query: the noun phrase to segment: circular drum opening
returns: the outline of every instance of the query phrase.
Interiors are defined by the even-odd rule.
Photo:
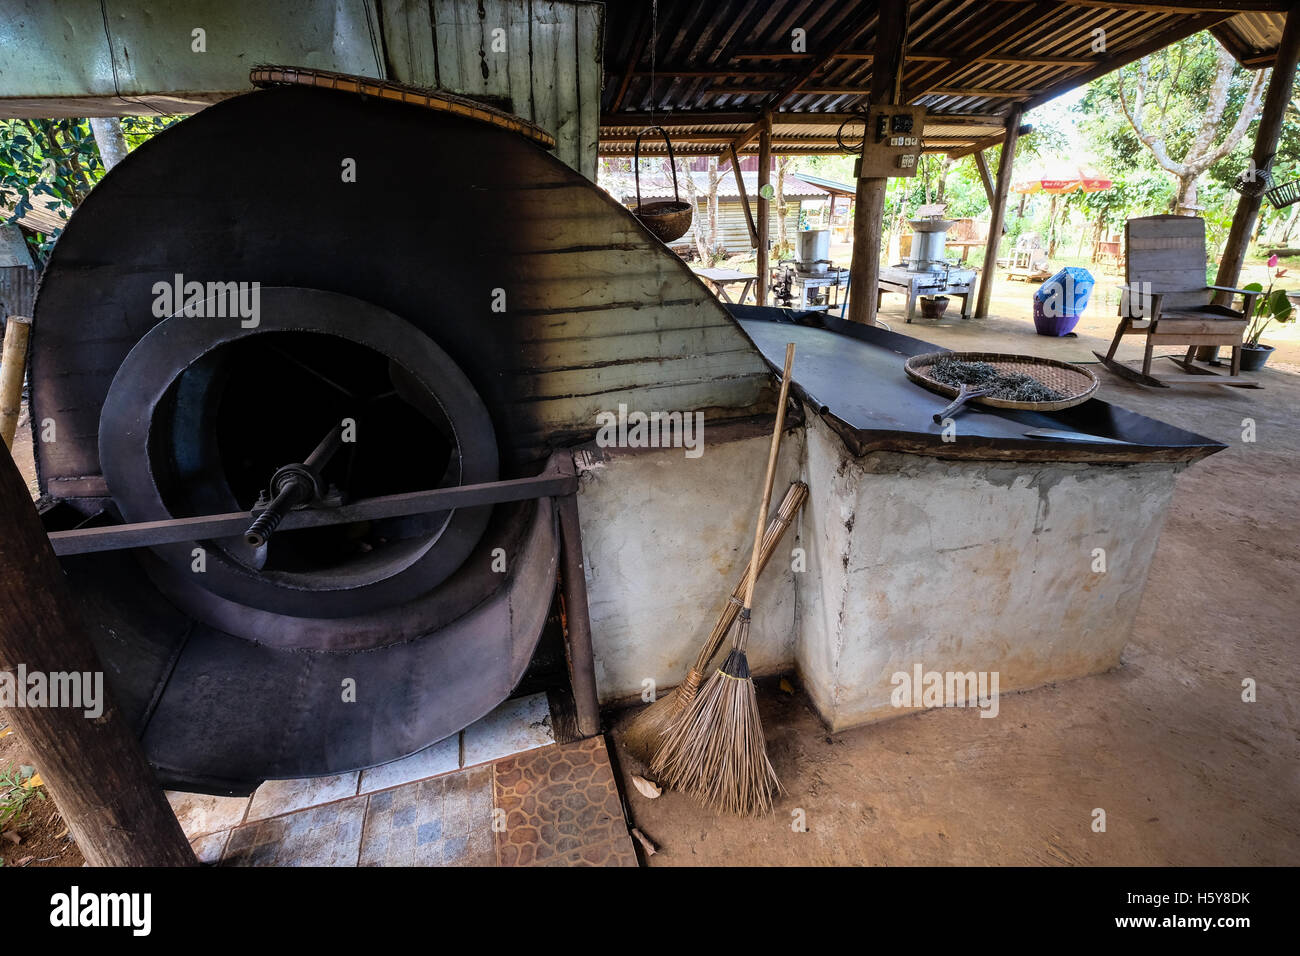
[[[257,328],[245,329],[234,321],[176,315],[159,323],[137,343],[114,377],[100,422],[100,456],[110,491],[126,521],[146,521],[251,511],[281,466],[303,462],[328,433],[342,427],[342,442],[321,470],[322,507],[371,498],[495,480],[499,474],[495,434],[482,400],[458,366],[419,329],[371,303],[317,290],[268,288],[261,291],[262,312]],[[428,593],[458,568],[480,538],[492,510],[489,506],[276,532],[263,548],[253,549],[239,537],[153,548],[154,552],[201,587],[225,599],[265,611],[303,617],[348,617],[403,603]],[[196,547],[202,549],[201,572],[195,564]]]
[[[425,490],[457,483],[460,455],[451,423],[436,402],[420,401],[418,387],[399,365],[375,350],[339,337],[314,332],[284,331],[253,335],[218,347],[178,375],[155,411],[149,452],[151,468],[167,511],[178,517],[251,510],[268,489],[272,475],[281,466],[306,459],[322,435],[346,422],[345,443],[320,471],[332,501],[348,501]],[[233,560],[282,582],[299,585],[353,586],[371,582],[409,564],[448,519],[441,513],[278,532],[261,555],[234,539],[216,543]]]

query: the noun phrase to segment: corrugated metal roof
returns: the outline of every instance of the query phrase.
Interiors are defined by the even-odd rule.
[[[640,175],[640,186],[642,199],[672,198],[674,192],[671,177],[666,171],[649,172],[643,169]],[[637,189],[631,172],[615,172],[601,177],[609,192],[622,202],[634,202]],[[784,179],[784,194],[786,198],[826,198],[830,192],[788,173]],[[728,167],[719,174],[718,194],[720,198],[739,198],[733,171]],[[742,178],[751,201],[757,197],[757,171],[742,171]],[[693,171],[697,191],[702,194],[708,191],[708,172]],[[685,171],[678,172],[681,197],[686,200]]]
[[[18,224],[30,230],[48,235],[62,229],[71,213],[70,209],[59,200],[47,194],[37,194],[32,197],[31,208],[17,220]],[[0,198],[0,221],[7,221],[13,214],[17,203],[8,201],[14,197]]]
[[[652,121],[671,127],[675,148],[685,154],[722,152],[728,141],[750,131],[766,110],[773,110],[773,145],[805,151],[843,152],[834,139],[842,120],[868,103],[879,7],[875,0],[724,0],[706,4],[693,0],[657,0],[657,30],[651,35],[650,4],[608,5],[600,152],[607,154],[631,153],[631,135]],[[929,151],[954,151],[1001,134],[1009,111],[1018,103],[1030,108],[1195,32],[1211,28],[1244,63],[1276,50],[1281,34],[1283,0],[1250,0],[1242,5],[1272,8],[1239,13],[1231,9],[1189,13],[1177,7],[1117,0],[1113,7],[1048,0],[912,0],[902,83],[905,101],[926,106],[930,113],[923,135]],[[802,29],[804,46],[795,51],[791,38]],[[647,144],[644,151],[659,152],[663,145]],[[1095,48],[1101,30],[1105,47]]]

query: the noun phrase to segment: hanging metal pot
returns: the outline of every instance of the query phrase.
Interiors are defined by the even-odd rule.
[[[678,189],[675,161],[670,140],[665,130],[656,126],[643,131],[638,135],[634,148],[634,173],[636,186],[637,204],[633,210],[634,215],[658,238],[666,243],[679,239],[689,230],[692,220],[693,210],[692,203],[681,201]],[[639,157],[641,140],[646,134],[656,131],[662,135],[667,146],[674,187],[674,200],[642,204],[639,181]]]

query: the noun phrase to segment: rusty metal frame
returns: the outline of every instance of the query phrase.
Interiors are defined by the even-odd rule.
[[[551,498],[559,514],[561,550],[561,588],[566,614],[564,641],[580,736],[589,737],[599,733],[599,707],[596,687],[590,619],[576,494],[579,484],[571,452],[559,451],[552,454],[543,470],[537,476],[367,499],[332,510],[301,510],[290,512],[279,527],[288,530],[368,519],[442,511],[451,508]],[[52,532],[48,536],[56,554],[62,556],[149,547],[155,544],[243,534],[249,514],[240,512],[228,514]]]

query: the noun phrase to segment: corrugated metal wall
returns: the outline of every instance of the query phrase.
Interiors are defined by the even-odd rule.
[[[473,3],[441,0],[379,0],[391,79],[420,86],[434,86],[466,95],[500,97],[509,101],[508,109],[556,135],[556,156],[594,181],[602,70],[602,4],[595,3],[553,2],[546,0],[479,0]]]
[[[719,230],[723,247],[733,256],[753,249],[750,238],[743,206],[738,199],[730,201],[724,199],[719,201]],[[787,203],[787,239],[794,243],[798,224],[801,202],[793,201]],[[778,220],[774,203],[771,203],[769,216],[770,236],[774,244],[778,238]],[[694,246],[695,240],[694,231],[694,220],[686,235],[672,244],[675,249],[685,245]],[[697,216],[706,215],[697,206]]]
[[[219,98],[250,90],[249,69],[258,64],[293,65],[387,79],[468,95],[508,99],[510,109],[556,135],[558,156],[568,165],[594,180],[602,74],[603,4],[565,0],[225,0],[171,0],[167,3],[140,3],[127,0],[0,0],[0,115],[81,116],[152,112],[151,97],[171,111],[187,112]],[[195,29],[203,31],[203,52],[193,49]]]

